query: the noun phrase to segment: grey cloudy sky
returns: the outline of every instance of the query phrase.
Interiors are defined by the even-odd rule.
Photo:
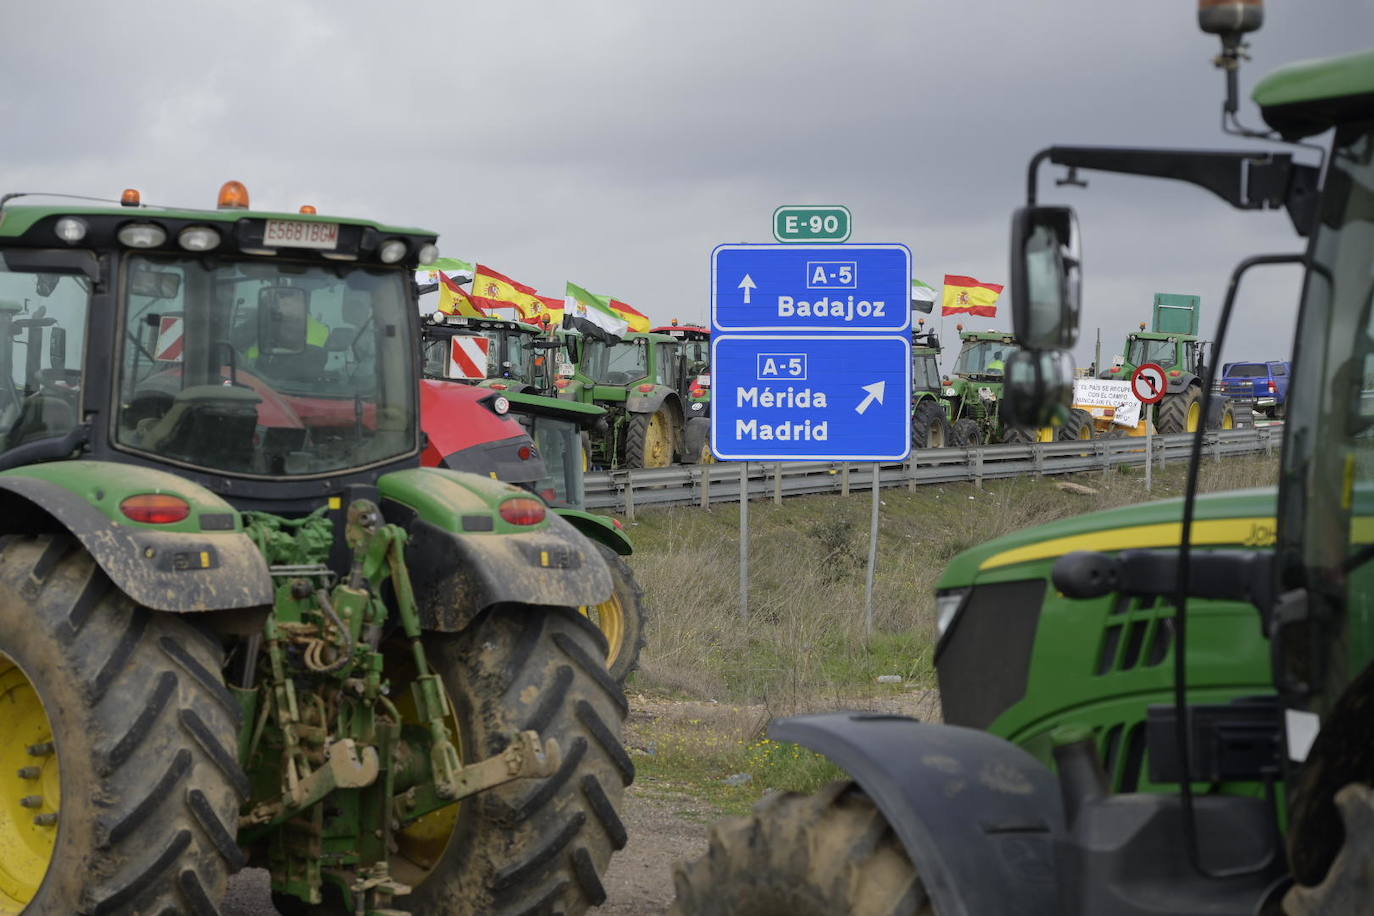
[[[357,215],[437,229],[444,253],[486,263],[555,296],[567,279],[633,303],[657,321],[706,319],[710,249],[722,242],[771,240],[770,212],[780,203],[844,203],[854,212],[854,241],[902,242],[912,247],[916,275],[937,286],[945,272],[1005,281],[1007,219],[1024,194],[1025,164],[1034,150],[1055,143],[1254,148],[1217,130],[1222,80],[1209,64],[1217,43],[1196,30],[1193,0],[992,2],[966,0],[503,2],[68,2],[0,6],[3,32],[0,162],[5,188],[110,195],[133,185],[152,203],[211,207],[220,182],[234,177],[247,183],[255,206]],[[1085,334],[1077,356],[1086,365],[1098,325],[1109,357],[1158,291],[1200,293],[1212,327],[1231,267],[1243,255],[1298,247],[1284,214],[1238,213],[1188,185],[1100,175],[1088,191],[1049,188],[1043,199],[1077,206],[1085,238]],[[1371,0],[1271,0],[1242,87],[1282,62],[1367,48],[1374,29]],[[1286,355],[1296,297],[1296,271],[1279,268],[1246,285],[1232,358]]]

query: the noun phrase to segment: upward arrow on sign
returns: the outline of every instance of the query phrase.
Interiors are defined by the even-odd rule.
[[[750,304],[751,300],[751,291],[757,287],[749,274],[747,272],[737,288],[744,290],[743,299],[744,304]]]

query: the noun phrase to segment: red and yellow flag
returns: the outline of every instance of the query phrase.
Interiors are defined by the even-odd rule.
[[[436,272],[438,276],[440,299],[438,306],[438,312],[449,315],[458,315],[470,317],[487,317],[486,312],[474,302],[471,296],[455,281],[442,272]]]
[[[647,316],[628,304],[613,298],[609,300],[611,309],[623,320],[627,321],[630,331],[639,332],[648,332],[650,327],[650,321]]]
[[[479,263],[476,268],[473,284],[474,297],[485,309],[513,309],[519,320],[542,325],[541,317],[546,307],[534,288],[518,282],[486,266]]]
[[[943,296],[942,315],[963,314],[986,317],[996,317],[996,303],[1004,288],[1001,284],[983,283],[972,277],[961,275],[945,275]]]
[[[539,298],[545,309],[534,323],[539,324],[547,329],[562,326],[564,311],[564,299],[538,295]]]

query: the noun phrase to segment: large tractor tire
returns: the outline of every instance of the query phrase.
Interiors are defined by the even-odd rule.
[[[720,821],[712,830],[706,855],[674,870],[676,897],[671,913],[675,916],[890,916],[933,916],[934,911],[919,876],[894,831],[870,799],[854,783],[839,780],[812,796],[786,793],[771,795],[756,805],[751,816]]]
[[[1001,438],[1002,444],[1032,444],[1040,441],[1039,434],[1036,429],[1028,427],[1008,426],[1004,431]]]
[[[982,429],[976,421],[970,418],[963,418],[956,421],[953,425],[951,431],[952,444],[956,447],[966,448],[971,447],[976,447],[982,444]]]
[[[625,468],[655,468],[671,466],[674,450],[674,436],[672,412],[665,404],[652,414],[632,414],[628,420],[625,442]]]
[[[429,662],[442,678],[454,708],[460,756],[467,762],[500,754],[513,733],[530,728],[560,744],[563,764],[551,778],[516,780],[433,813],[398,832],[391,876],[413,887],[413,893],[395,898],[393,907],[417,913],[473,914],[582,913],[606,900],[602,879],[613,852],[624,847],[628,833],[616,811],[635,770],[621,742],[621,727],[629,709],[622,689],[605,668],[605,638],[575,609],[513,605],[496,607],[460,634],[427,634],[424,641]],[[406,654],[404,646],[390,656],[402,671]]]
[[[1194,386],[1190,386],[1182,392],[1165,396],[1158,406],[1156,416],[1156,430],[1161,434],[1170,434],[1196,431],[1201,424],[1200,390]]]
[[[1095,431],[1093,417],[1089,411],[1079,408],[1075,408],[1070,411],[1069,416],[1056,432],[1058,441],[1085,441],[1093,439]]]
[[[1206,428],[1208,431],[1229,430],[1237,428],[1234,404],[1228,399],[1214,397],[1209,406]]]
[[[220,648],[185,620],[132,605],[74,540],[61,535],[34,537],[8,535],[0,539],[0,833],[0,914],[216,914],[230,874],[244,863],[235,839],[239,805],[250,787],[236,757],[240,709],[222,680]]]
[[[913,413],[911,423],[912,448],[944,448],[951,444],[952,431],[944,410],[935,401],[927,399],[920,402]]]
[[[595,542],[611,573],[614,587],[611,597],[603,604],[583,608],[582,611],[598,628],[607,641],[606,664],[611,676],[622,686],[631,672],[637,668],[642,648],[646,645],[645,630],[647,608],[643,590],[625,559],[603,543]]]
[[[684,436],[684,461],[688,464],[712,464],[716,462],[710,443],[711,422],[709,418],[697,417],[687,421]]]

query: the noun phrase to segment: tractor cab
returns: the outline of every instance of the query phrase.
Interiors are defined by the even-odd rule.
[[[953,375],[942,391],[950,403],[951,435],[954,444],[962,446],[1008,442],[1050,441],[1054,433],[1008,426],[1003,421],[999,408],[1002,399],[1005,365],[1021,349],[1012,333],[1003,331],[966,331],[961,323],[955,327],[960,334],[961,347],[953,368]]]
[[[677,391],[686,393],[686,403],[690,418],[709,418],[711,398],[711,346],[709,329],[701,326],[678,324],[675,319],[673,324],[651,328],[651,333],[662,334],[678,341]]]
[[[457,381],[495,389],[534,392],[551,390],[553,374],[548,353],[552,347],[539,327],[507,319],[450,315],[434,312],[421,325],[424,375],[429,378]]]

